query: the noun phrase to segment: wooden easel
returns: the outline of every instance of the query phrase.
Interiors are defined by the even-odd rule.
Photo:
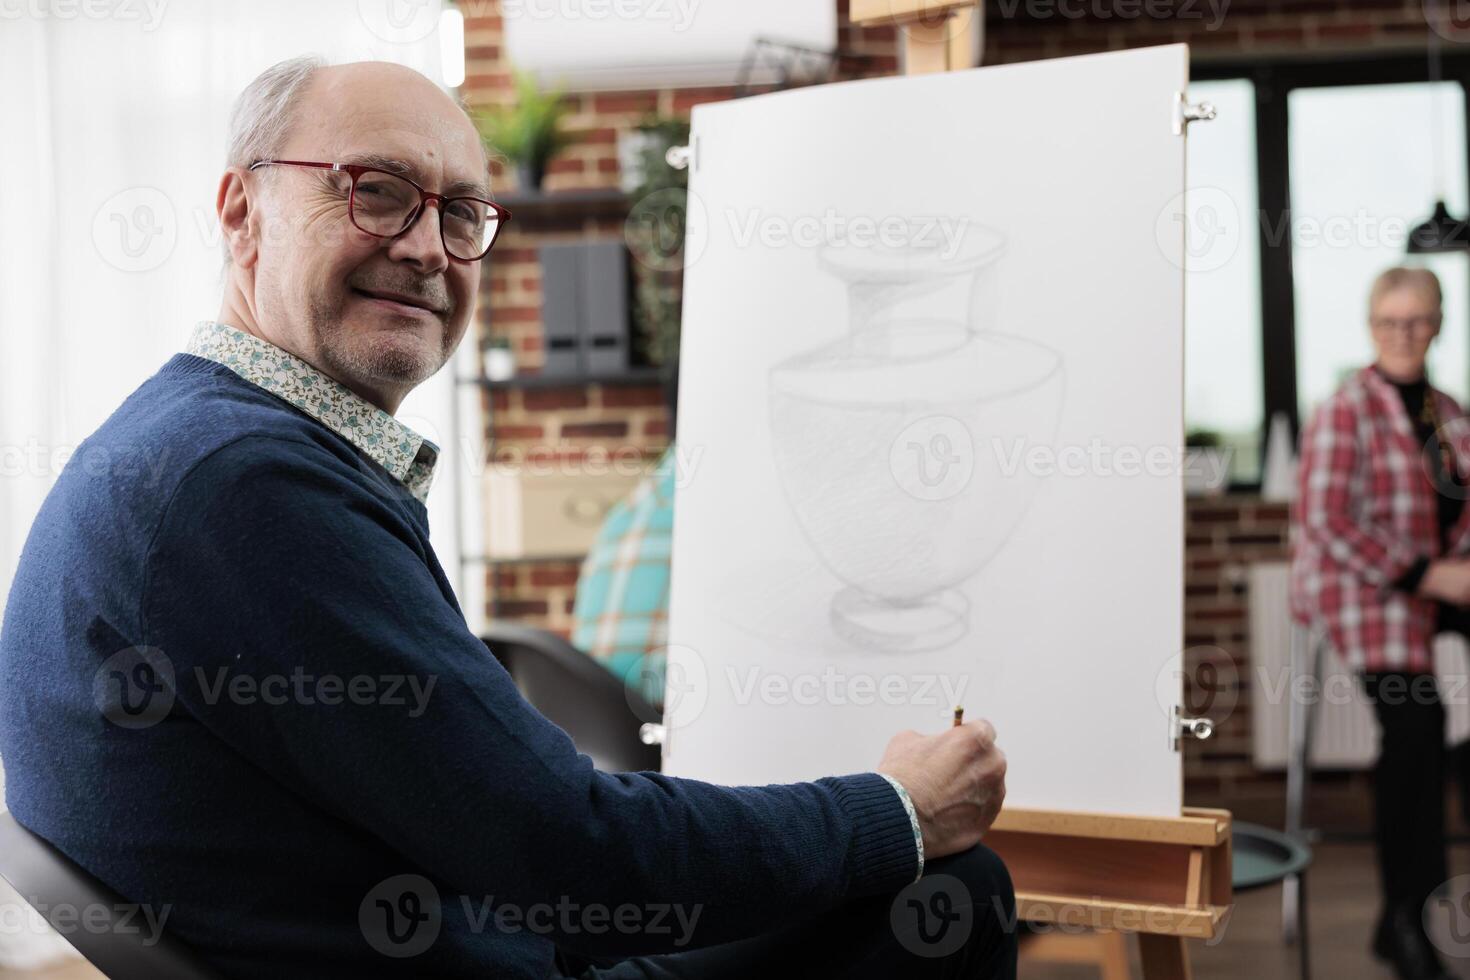
[[[1137,933],[1145,980],[1187,980],[1191,974],[1185,940],[1216,938],[1228,917],[1232,902],[1231,812],[1185,807],[1178,818],[1151,818],[1036,810],[1003,809],[984,842],[1004,858],[1016,888],[1019,917],[1029,922],[1050,924],[1058,928],[1026,944],[1041,960],[1095,962],[1108,980],[1128,975],[1122,935]],[[858,25],[895,24],[902,36],[906,75],[972,67],[976,60],[969,17],[983,17],[977,0],[851,0],[851,21]]]

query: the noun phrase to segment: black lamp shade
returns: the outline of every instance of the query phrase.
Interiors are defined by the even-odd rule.
[[[1433,214],[1428,220],[1414,227],[1409,234],[1408,254],[1438,253],[1470,250],[1470,226],[1465,222],[1451,216],[1444,202],[1440,200],[1436,202]]]

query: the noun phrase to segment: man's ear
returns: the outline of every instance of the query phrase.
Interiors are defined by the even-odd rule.
[[[259,188],[247,187],[247,174],[242,168],[230,167],[225,170],[220,181],[216,206],[221,231],[234,265],[247,269],[253,267],[258,255],[258,222],[254,220],[251,191]]]

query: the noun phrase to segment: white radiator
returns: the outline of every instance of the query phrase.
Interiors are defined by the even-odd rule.
[[[1288,752],[1288,714],[1292,689],[1289,668],[1292,626],[1287,603],[1287,562],[1264,562],[1251,565],[1249,574],[1250,680],[1254,764],[1260,769],[1284,769]],[[1376,758],[1378,733],[1371,706],[1365,702],[1360,685],[1324,643],[1320,647],[1322,686],[1304,689],[1316,692],[1311,745],[1312,767],[1331,769],[1360,769],[1370,767]],[[1447,706],[1447,745],[1470,738],[1470,672],[1464,639],[1447,633],[1435,642],[1435,661],[1442,699]]]

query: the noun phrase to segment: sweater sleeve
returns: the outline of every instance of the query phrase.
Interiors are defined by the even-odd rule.
[[[563,731],[534,710],[439,587],[411,524],[345,461],[306,443],[254,434],[221,448],[195,465],[175,490],[148,552],[141,609],[146,644],[169,658],[178,708],[288,788],[404,855],[405,870],[428,874],[452,895],[486,896],[511,905],[681,906],[697,917],[692,945],[718,943],[773,929],[854,896],[897,890],[914,878],[917,858],[910,820],[895,790],[875,772],[831,777],[803,784],[731,787],[656,774],[599,772]],[[550,936],[568,949],[596,956],[672,952],[683,931],[628,933],[613,930]]]
[[[1419,555],[1404,537],[1362,519],[1349,492],[1360,460],[1356,420],[1352,407],[1342,399],[1332,398],[1315,413],[1302,434],[1297,508],[1301,531],[1329,557],[1371,585],[1386,589],[1410,570]]]

